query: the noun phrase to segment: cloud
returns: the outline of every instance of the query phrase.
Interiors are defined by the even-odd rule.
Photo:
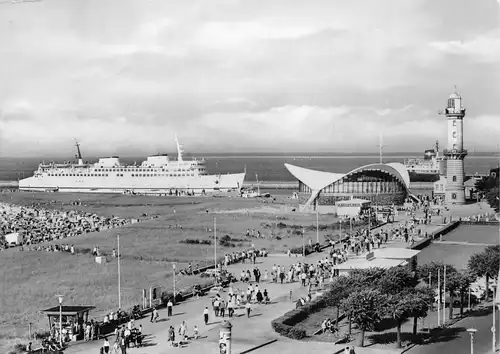
[[[177,132],[189,150],[220,151],[227,149],[246,151],[271,149],[285,151],[306,149],[373,151],[378,141],[378,132],[382,130],[389,150],[421,150],[437,139],[444,140],[447,127],[435,111],[443,106],[454,85],[458,85],[468,110],[466,121],[466,144],[492,149],[498,141],[496,126],[500,118],[498,77],[499,39],[497,1],[489,0],[473,4],[465,0],[430,1],[366,0],[346,1],[312,0],[306,3],[298,0],[248,1],[221,0],[180,2],[172,0],[119,0],[74,2],[53,0],[19,5],[0,5],[0,33],[2,65],[0,69],[1,155],[57,154],[69,150],[74,135],[94,154],[107,154],[128,151],[144,153],[173,148],[172,133]],[[454,8],[453,21],[449,14],[449,8]]]
[[[443,42],[437,42],[431,43],[432,46],[445,53],[454,55],[471,57],[474,61],[489,63],[498,63],[500,60],[500,29],[496,29],[467,41],[459,40],[461,41],[455,40]]]

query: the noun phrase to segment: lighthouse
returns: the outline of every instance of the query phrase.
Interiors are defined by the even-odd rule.
[[[454,91],[450,96],[445,111],[445,115],[447,119],[448,129],[447,134],[448,136],[447,147],[444,151],[444,155],[446,160],[446,176],[445,203],[449,205],[452,204],[465,204],[465,194],[464,179],[465,175],[464,168],[464,159],[468,152],[463,147],[463,120],[466,111],[462,104],[462,98],[456,91],[456,86]]]

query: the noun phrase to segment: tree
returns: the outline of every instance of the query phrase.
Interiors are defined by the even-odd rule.
[[[444,264],[441,262],[430,262],[420,266],[417,271],[418,275],[418,278],[424,282],[428,285],[433,286],[437,286],[438,280],[438,269],[440,272],[441,282],[443,281],[444,269]],[[447,274],[453,273],[457,271],[455,267],[451,265],[446,265]],[[431,276],[431,282],[429,285],[429,273]]]
[[[387,270],[382,277],[378,280],[377,288],[383,293],[394,295],[403,292],[404,290],[413,288],[418,284],[418,279],[415,273],[410,270],[406,267],[394,267]]]
[[[341,276],[336,278],[331,285],[326,297],[326,302],[327,306],[336,307],[337,311],[336,316],[336,326],[338,329],[340,312],[341,301],[348,297],[353,287],[353,279],[345,276]],[[349,333],[350,335],[350,328]]]
[[[460,288],[461,282],[461,274],[459,273],[450,273],[452,274],[447,274],[446,279],[446,289],[449,293],[450,294],[449,305],[449,320],[453,319],[453,304],[456,293]],[[445,296],[444,297],[446,298],[446,294],[444,294]]]
[[[345,299],[341,301],[341,306],[344,312],[348,315],[361,331],[360,343],[359,344],[362,348],[364,345],[364,339],[366,331],[374,330],[375,325],[378,324],[386,311],[387,297],[377,290],[365,290],[353,292]]]
[[[499,189],[500,188],[496,187],[487,191],[485,195],[487,201],[491,208],[492,208],[497,212],[499,212],[500,208],[500,198]]]
[[[488,203],[496,212],[499,212],[500,201],[499,192],[499,178],[500,168],[490,170],[490,175],[482,178],[476,182],[475,187],[483,196],[485,196]]]
[[[426,286],[415,289],[413,291],[417,297],[418,297],[419,301],[413,302],[412,307],[411,316],[414,319],[413,324],[413,334],[416,335],[417,331],[418,318],[422,318],[427,317],[428,312],[432,305],[434,301],[435,293],[433,289],[429,286]]]
[[[464,300],[464,296],[467,292],[469,289],[471,284],[475,281],[476,277],[476,276],[469,271],[461,271],[460,274],[459,289],[458,289],[460,297],[460,316],[463,316]]]
[[[373,287],[378,283],[380,279],[384,277],[386,270],[382,268],[374,267],[373,268],[363,269],[355,269],[351,272],[350,276],[353,280],[354,286],[360,289],[368,287]]]
[[[427,316],[428,306],[428,295],[415,289],[407,289],[407,290],[395,295],[391,295],[388,301],[388,314],[397,322],[397,337],[396,344],[397,348],[401,348],[401,329],[402,323],[410,317],[414,317],[413,331],[416,335],[416,327],[418,318]]]
[[[499,270],[500,262],[500,245],[495,245],[493,246],[488,246],[483,252],[474,254],[471,256],[468,262],[468,268],[471,272],[473,274],[478,277],[486,277],[486,291],[485,300],[489,300],[489,278],[497,278]]]

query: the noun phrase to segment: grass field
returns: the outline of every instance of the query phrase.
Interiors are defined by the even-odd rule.
[[[244,200],[233,198],[178,198],[114,195],[47,193],[19,193],[0,194],[0,201],[23,205],[41,204],[43,208],[77,209],[103,215],[112,215],[129,218],[142,218],[142,222],[129,225],[122,228],[93,233],[53,242],[74,244],[76,249],[89,249],[98,244],[103,253],[110,254],[116,246],[116,235],[120,234],[120,247],[122,258],[122,306],[125,310],[140,301],[141,289],[157,285],[169,290],[172,283],[172,262],[176,262],[179,270],[186,267],[189,261],[201,265],[213,262],[213,245],[193,245],[178,242],[187,238],[213,240],[213,217],[217,218],[217,236],[229,235],[233,238],[245,239],[234,243],[235,247],[217,248],[218,254],[249,248],[253,244],[257,247],[263,247],[272,252],[279,252],[302,244],[302,236],[292,236],[290,229],[264,228],[262,224],[274,225],[278,222],[276,216],[281,215],[283,223],[307,226],[315,224],[315,216],[282,213],[283,205],[263,203],[253,200]],[[101,316],[105,311],[117,309],[117,260],[102,265],[96,264],[89,254],[70,255],[66,253],[32,252],[11,249],[0,253],[0,266],[3,271],[0,276],[0,340],[0,352],[4,352],[2,346],[27,335],[28,323],[32,321],[34,329],[47,329],[46,319],[39,311],[57,304],[56,294],[65,294],[65,304],[97,306],[90,316]],[[247,229],[260,230],[263,235],[279,235],[282,240],[245,238],[244,234]],[[181,277],[176,280],[179,288],[200,282],[200,277]],[[336,220],[332,215],[320,215],[319,224],[333,224]],[[304,240],[316,240],[316,231],[307,231]],[[331,230],[320,232],[320,240],[327,233],[336,234]],[[83,202],[81,206],[74,206],[69,203],[79,200]],[[287,202],[282,196],[281,203]],[[181,224],[182,229],[174,227]],[[145,213],[149,217],[141,217]]]

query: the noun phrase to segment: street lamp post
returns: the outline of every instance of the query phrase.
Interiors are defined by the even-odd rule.
[[[176,264],[174,263],[172,263],[173,271],[173,298],[174,296],[173,302],[175,305],[176,293],[176,276],[175,272],[176,268]]]
[[[118,309],[121,310],[121,269],[120,260],[121,256],[120,247],[120,237],[118,233],[117,236],[117,256],[118,276]]]
[[[214,217],[214,266],[215,276],[217,273],[217,232],[216,230],[217,226],[216,221],[216,217]]]
[[[303,249],[302,256],[305,257],[305,228],[303,228],[302,233]]]
[[[320,243],[319,236],[319,224],[318,207],[318,203],[316,203],[316,227],[317,241],[318,245]]]
[[[499,291],[495,288],[493,288],[493,314],[491,331],[492,333],[492,352],[494,353],[496,350],[496,311],[495,307],[496,291]]]
[[[57,295],[58,300],[59,304],[59,343],[62,348],[63,343],[62,330],[62,309],[63,295]]]
[[[470,328],[466,330],[470,335],[470,353],[473,354],[474,354],[474,336],[477,331],[478,330],[474,328]]]

